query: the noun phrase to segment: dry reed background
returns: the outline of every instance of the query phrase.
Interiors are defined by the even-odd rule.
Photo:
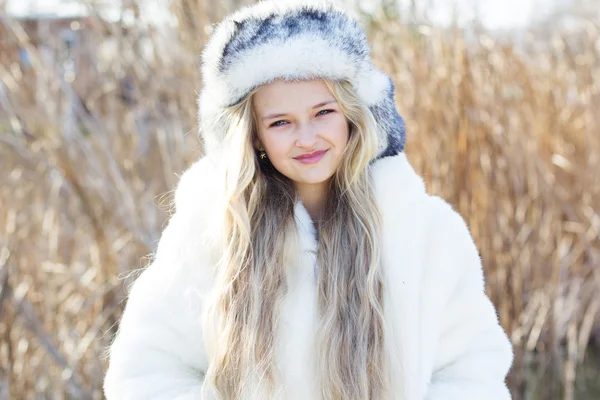
[[[124,277],[144,266],[144,256],[153,251],[166,219],[170,193],[180,173],[202,153],[195,131],[196,97],[200,81],[197,58],[213,23],[241,2],[211,4],[202,0],[175,0],[171,7],[179,22],[178,29],[168,34],[145,24],[135,1],[129,3],[135,23],[99,21],[84,26],[87,39],[72,54],[80,65],[90,65],[84,77],[65,75],[62,60],[51,62],[30,38],[22,22],[2,19],[0,96],[0,399],[101,398],[101,384],[106,363],[104,356],[122,309]],[[380,14],[365,19],[378,65],[393,75],[397,85],[397,102],[409,125],[407,153],[417,171],[425,176],[430,191],[448,198],[468,221],[484,261],[489,292],[515,345],[516,361],[509,380],[515,399],[596,399],[600,397],[600,81],[599,20],[586,21],[578,32],[544,31],[520,43],[496,41],[482,30],[442,30],[423,25],[403,25]],[[23,69],[9,49],[16,46],[28,49],[32,67]],[[46,37],[45,43],[60,55],[64,45],[58,38]]]

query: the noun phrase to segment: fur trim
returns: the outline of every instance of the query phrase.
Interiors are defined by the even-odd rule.
[[[371,109],[379,128],[379,158],[395,155],[403,151],[405,140],[405,124],[395,107],[394,96],[395,87],[391,78],[374,66],[370,56],[370,48],[364,31],[354,18],[330,2],[309,0],[280,2],[267,0],[239,10],[217,25],[202,55],[203,89],[199,97],[199,125],[208,152],[219,147],[225,136],[227,124],[222,117],[224,109],[238,103],[253,89],[276,79],[297,80],[324,78],[335,80],[347,79],[351,82],[360,98]]]

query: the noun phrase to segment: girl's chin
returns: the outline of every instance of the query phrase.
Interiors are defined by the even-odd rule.
[[[333,174],[334,173],[327,173],[325,172],[321,174],[313,174],[306,176],[299,176],[295,177],[294,181],[299,183],[306,184],[320,184],[324,183],[328,181],[332,178]]]

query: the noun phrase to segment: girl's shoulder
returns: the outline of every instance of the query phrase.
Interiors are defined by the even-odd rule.
[[[224,180],[222,170],[218,168],[218,160],[213,156],[204,156],[195,162],[182,174],[175,190],[174,203],[176,212],[182,214],[193,216],[203,212],[208,208],[214,205],[219,199],[218,194],[222,192],[218,189],[222,187]]]
[[[414,274],[431,278],[436,281],[443,276],[451,276],[456,277],[469,268],[479,276],[481,267],[478,252],[465,219],[444,199],[438,196],[428,194],[423,180],[413,169],[404,155],[400,155],[378,161],[373,170],[376,196],[383,222],[383,236],[389,253],[387,259],[405,259],[410,256],[420,267],[412,266]],[[396,267],[388,266],[394,270],[401,269],[393,273],[407,273],[401,263]]]
[[[423,179],[412,167],[404,153],[380,160],[373,166],[373,178],[377,202],[383,215],[384,220],[388,217],[400,223],[407,220],[424,228],[431,233],[432,231],[443,232],[450,232],[461,235],[468,234],[468,229],[463,218],[445,199],[428,193]]]

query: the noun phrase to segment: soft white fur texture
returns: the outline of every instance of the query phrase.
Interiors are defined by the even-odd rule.
[[[392,400],[509,400],[510,395],[505,384],[505,378],[512,362],[512,347],[498,321],[494,307],[484,292],[484,283],[480,258],[464,220],[442,199],[426,194],[423,182],[402,154],[377,161],[372,167],[377,199],[384,221],[385,318],[387,339],[393,374]],[[117,336],[110,349],[110,362],[104,385],[107,400],[196,400],[201,399],[203,375],[208,363],[201,327],[204,299],[212,286],[213,266],[218,256],[211,248],[212,239],[219,236],[218,214],[220,209],[223,177],[215,157],[205,157],[194,165],[183,175],[176,192],[176,210],[161,238],[155,259],[133,284]],[[286,267],[289,289],[283,304],[276,347],[276,359],[283,381],[286,399],[318,399],[314,368],[315,334],[317,327],[316,296],[315,229],[306,210],[299,201],[295,210],[300,241]],[[247,398],[265,398],[249,394]]]

